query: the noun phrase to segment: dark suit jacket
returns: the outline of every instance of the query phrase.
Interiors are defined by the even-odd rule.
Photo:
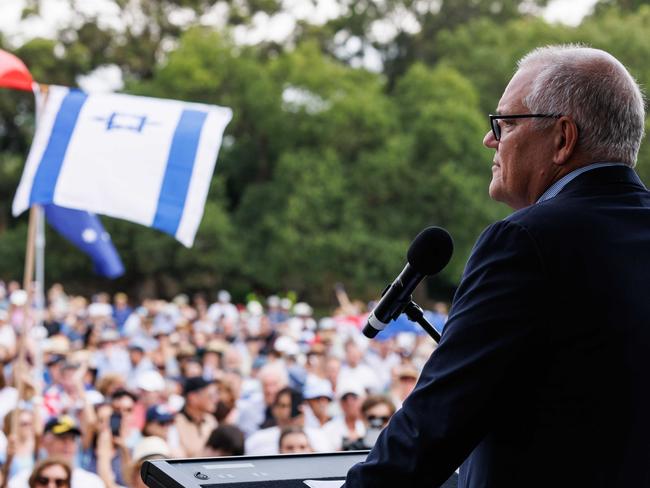
[[[521,210],[484,230],[469,259],[438,348],[428,360],[416,387],[384,431],[366,460],[349,471],[345,487],[437,487],[462,463],[459,486],[475,488],[588,487],[650,487],[650,195],[629,168],[609,167],[588,171],[569,183],[557,197]]]

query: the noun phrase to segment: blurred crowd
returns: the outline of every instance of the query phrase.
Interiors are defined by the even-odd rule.
[[[363,303],[351,302],[340,288],[336,290],[340,305],[330,316],[317,319],[311,305],[275,295],[235,305],[227,291],[219,291],[212,301],[204,294],[178,295],[172,300],[146,299],[137,304],[124,293],[95,295],[90,298],[68,295],[60,283],[50,287],[40,305],[14,282],[0,283],[0,432],[1,487],[143,487],[139,474],[143,461],[156,458],[254,455],[364,449],[372,447],[381,430],[414,387],[422,367],[435,347],[433,340],[408,324],[395,325],[369,341],[360,333],[368,314]],[[439,304],[427,317],[439,328],[446,320],[446,304]]]

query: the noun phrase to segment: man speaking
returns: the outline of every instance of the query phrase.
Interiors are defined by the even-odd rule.
[[[488,227],[476,243],[453,302],[451,313],[438,347],[425,366],[417,386],[392,419],[365,462],[351,468],[344,487],[432,487],[441,485],[460,466],[460,487],[650,487],[650,195],[633,170],[644,130],[644,104],[640,89],[622,64],[605,51],[575,46],[551,46],[535,50],[523,58],[490,119],[491,126],[482,143],[494,151],[490,196],[516,210],[511,216]]]

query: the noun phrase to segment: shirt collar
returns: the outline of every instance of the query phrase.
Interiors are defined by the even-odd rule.
[[[630,166],[623,163],[605,162],[598,163],[594,163],[577,169],[569,173],[552,184],[540,197],[535,203],[540,203],[551,199],[558,195],[567,184],[583,173],[596,169],[605,167]]]

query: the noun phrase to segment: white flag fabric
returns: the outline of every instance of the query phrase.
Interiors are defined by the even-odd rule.
[[[173,235],[187,247],[191,247],[201,219],[224,130],[232,117],[232,111],[225,107],[120,94],[87,94],[81,91],[59,86],[51,86],[13,204],[13,215],[17,216],[34,204],[54,203],[59,206],[102,214],[135,222]]]

